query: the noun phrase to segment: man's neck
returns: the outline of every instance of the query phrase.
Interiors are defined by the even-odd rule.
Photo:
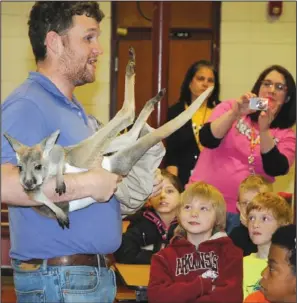
[[[258,250],[257,255],[258,258],[263,259],[267,259],[268,257],[270,246],[271,246],[271,242],[268,243],[260,245],[257,245]]]
[[[61,92],[64,95],[72,102],[73,94],[75,88],[65,77],[61,75],[57,68],[53,67],[56,66],[53,64],[50,68],[49,64],[43,63],[38,63],[37,66],[37,72],[38,72],[50,79]]]

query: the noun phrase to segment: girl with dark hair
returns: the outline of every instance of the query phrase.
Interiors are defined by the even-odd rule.
[[[130,223],[125,233],[123,235],[121,247],[113,254],[117,262],[131,264],[150,264],[152,255],[167,245],[174,233],[174,231],[178,224],[176,218],[176,210],[180,201],[180,195],[182,191],[182,186],[178,178],[162,168],[161,173],[164,179],[161,194],[149,200],[151,206],[141,210],[135,214],[127,217]]]
[[[246,93],[238,99],[223,102],[215,108],[209,120],[200,131],[200,143],[206,147],[202,152],[191,176],[189,182],[204,181],[217,187],[223,194],[227,203],[228,214],[227,219],[227,227],[230,231],[233,225],[240,224],[232,221],[239,216],[236,212],[236,204],[239,185],[245,178],[251,174],[263,175],[269,182],[273,183],[276,176],[287,174],[295,159],[295,149],[296,137],[295,133],[291,128],[296,122],[296,84],[291,74],[283,66],[273,65],[263,71],[258,78],[251,92]],[[252,97],[268,98],[268,109],[264,111],[257,111],[249,109],[249,102]]]
[[[203,147],[200,143],[199,134],[198,136],[199,130],[208,119],[213,109],[219,102],[219,84],[218,75],[212,64],[205,60],[201,60],[192,64],[189,68],[182,83],[179,100],[179,101],[168,109],[168,121],[171,120],[177,116],[182,112],[198,97],[209,87],[214,85],[214,89],[211,95],[202,105],[192,118],[192,121],[188,121],[185,125],[168,137],[166,141],[167,146],[166,163],[167,170],[179,177],[183,185],[183,186],[188,182],[191,171],[193,168]]]

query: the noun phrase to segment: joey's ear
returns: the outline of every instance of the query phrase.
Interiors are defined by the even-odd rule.
[[[11,146],[16,153],[23,147],[27,147],[21,143],[17,140],[6,133],[3,134],[3,135],[8,141]]]
[[[42,151],[43,149],[43,154],[44,156],[48,156],[49,152],[51,151],[55,144],[60,133],[60,130],[57,130],[49,136],[42,140],[40,144]]]

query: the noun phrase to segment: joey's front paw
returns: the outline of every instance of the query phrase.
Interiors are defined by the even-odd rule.
[[[58,184],[55,190],[57,194],[58,193],[60,197],[63,193],[66,193],[66,185],[63,181],[59,186]]]
[[[67,229],[69,229],[70,223],[68,216],[65,218],[57,218],[58,223],[63,230],[66,226]]]
[[[68,215],[63,212],[63,210],[57,207],[56,212],[55,212],[57,220],[59,225],[64,229],[65,227],[69,229],[70,222],[69,219]]]

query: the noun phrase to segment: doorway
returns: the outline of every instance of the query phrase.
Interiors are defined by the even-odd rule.
[[[152,30],[153,2],[132,1],[126,2],[122,1],[112,2],[112,40],[111,79],[111,96],[110,119],[114,116],[118,110],[122,107],[124,95],[124,87],[125,69],[128,59],[128,47],[133,46],[136,53],[136,71],[135,90],[136,114],[137,116],[144,105],[152,96]],[[203,59],[212,61],[218,71],[219,63],[220,24],[221,2],[194,2],[186,1],[184,2],[171,2],[171,7],[169,53],[168,87],[166,87],[168,98],[168,107],[177,102],[179,95],[180,87],[187,69],[193,62]]]

